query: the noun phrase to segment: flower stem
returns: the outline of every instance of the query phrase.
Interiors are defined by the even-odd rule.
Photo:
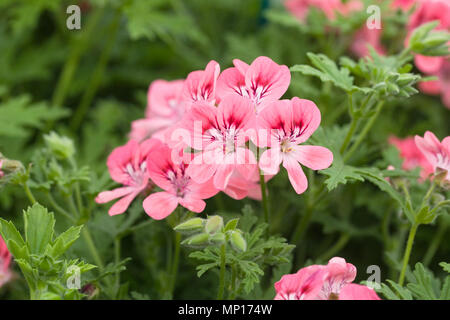
[[[445,234],[448,227],[448,224],[444,217],[439,221],[440,223],[438,229],[435,235],[432,240],[431,244],[428,249],[423,260],[423,265],[428,266],[432,260]]]
[[[116,237],[114,241],[114,251],[115,261],[116,265],[118,265],[120,261],[121,253],[121,239],[120,237]],[[115,277],[115,282],[117,289],[118,290],[119,290],[120,282],[120,271],[117,271]]]
[[[262,172],[260,172],[260,185],[261,189],[263,206],[264,216],[264,221],[267,223],[269,223],[269,205],[268,198],[266,190],[266,184],[264,178],[264,176]]]
[[[175,232],[174,249],[174,257],[172,260],[171,273],[171,277],[170,278],[171,280],[170,291],[172,298],[173,296],[178,270],[179,264],[180,250],[181,234],[177,232]]]
[[[408,238],[403,259],[403,263],[398,283],[401,286],[403,286],[406,271],[411,253],[414,240],[419,224],[420,223],[415,222],[411,227]]]
[[[331,248],[321,255],[319,257],[317,260],[322,261],[326,261],[328,260],[341,250],[347,244],[350,239],[350,234],[343,232],[337,242]]]
[[[219,287],[218,291],[217,300],[222,300],[224,295],[225,283],[225,273],[226,255],[225,244],[222,244],[221,248],[220,249],[220,255],[221,261],[220,270]]]
[[[22,184],[26,195],[27,195],[28,198],[31,203],[31,204],[35,204],[36,202],[35,198],[32,193],[27,183],[25,182]]]
[[[85,240],[89,250],[95,262],[101,271],[104,269],[104,265],[102,260],[95,245],[91,235],[86,225],[82,230],[82,234]]]

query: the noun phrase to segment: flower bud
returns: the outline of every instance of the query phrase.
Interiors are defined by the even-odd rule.
[[[216,216],[212,216],[207,219],[205,227],[205,232],[212,235],[216,233],[222,229],[224,224],[223,223],[223,219],[221,216],[215,215]]]
[[[233,247],[234,248],[239,251],[246,251],[247,247],[247,245],[246,241],[242,235],[240,231],[233,231],[231,234],[230,238],[230,242]]]
[[[179,232],[182,233],[192,233],[196,231],[200,231],[203,227],[204,221],[204,219],[196,217],[197,218],[193,218],[181,223],[178,225],[174,227],[174,230]]]
[[[59,136],[59,135],[52,131],[50,134],[44,135],[44,139],[47,146],[56,158],[61,160],[71,158],[75,152],[75,148],[72,140],[67,137],[63,136]]]
[[[225,234],[223,233],[217,233],[212,236],[211,236],[209,240],[213,243],[216,244],[221,244],[225,242],[226,240]]]

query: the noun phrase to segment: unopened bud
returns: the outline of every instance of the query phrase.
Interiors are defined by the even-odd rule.
[[[205,228],[206,233],[211,234],[211,235],[216,233],[222,229],[224,224],[223,223],[223,218],[220,216],[216,215],[208,218],[206,223]]]
[[[247,247],[247,245],[246,241],[242,235],[240,231],[233,231],[231,234],[230,238],[230,242],[233,247],[234,248],[239,251],[246,251]]]
[[[203,227],[204,221],[204,219],[196,217],[188,220],[174,227],[174,230],[183,233],[191,233],[196,231],[200,231]]]
[[[211,236],[209,240],[213,243],[216,244],[221,244],[225,242],[226,240],[225,234],[223,233],[217,233],[212,236]]]

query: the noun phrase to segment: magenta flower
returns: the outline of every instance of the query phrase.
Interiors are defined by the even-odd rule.
[[[251,102],[247,99],[237,96],[229,95],[221,100],[217,108],[204,103],[198,103],[193,105],[190,111],[179,125],[186,130],[192,138],[187,142],[191,148],[201,151],[196,153],[187,170],[189,175],[198,183],[203,183],[214,177],[214,186],[220,190],[225,190],[235,169],[247,180],[252,176],[257,168],[255,156],[250,150],[245,147],[245,143],[248,139],[246,130],[253,128],[255,116]]]
[[[0,287],[1,287],[11,279],[12,275],[12,274],[9,267],[10,267],[11,259],[11,254],[8,249],[5,242],[1,236],[0,237]]]
[[[190,165],[183,162],[173,161],[180,158],[174,156],[174,151],[164,144],[158,141],[157,145],[152,152],[147,161],[148,165],[148,174],[154,183],[164,191],[157,192],[150,195],[144,200],[143,205],[145,212],[154,219],[159,220],[166,218],[169,215],[180,205],[191,211],[198,213],[203,211],[206,205],[203,200],[211,197],[219,192],[214,186],[211,179],[203,183],[197,183],[186,173]]]
[[[450,136],[444,138],[441,143],[431,131],[427,131],[423,138],[419,136],[415,136],[415,142],[417,146],[431,165],[434,172],[438,173],[443,171],[447,173],[444,179],[450,183]]]
[[[295,97],[291,100],[283,100],[275,102],[263,110],[260,115],[258,121],[259,128],[257,145],[260,147],[271,147],[261,155],[259,166],[264,173],[269,174],[277,174],[281,162],[288,172],[289,179],[296,192],[300,194],[306,190],[308,185],[307,179],[300,165],[300,163],[314,170],[319,170],[324,169],[330,166],[333,160],[333,155],[331,151],[324,147],[319,146],[299,145],[307,140],[319,126],[321,119],[320,111],[312,101],[301,99]]]
[[[158,140],[154,139],[148,139],[139,144],[136,140],[130,140],[126,145],[115,148],[109,156],[107,161],[107,165],[112,179],[124,186],[110,191],[103,191],[95,199],[97,203],[105,203],[120,198],[109,210],[109,215],[115,215],[124,213],[136,196],[145,190],[149,185],[149,177],[147,171],[147,158]]]
[[[276,300],[381,300],[374,290],[366,286],[352,283],[356,276],[356,269],[354,265],[347,263],[344,258],[335,257],[330,259],[327,265],[314,265],[300,269],[296,274],[284,275],[275,285],[275,289],[277,293],[275,297]]]
[[[403,159],[402,168],[405,170],[412,170],[417,167],[421,167],[421,178],[426,179],[434,171],[432,166],[417,146],[415,142],[414,137],[409,137],[402,139],[393,136],[389,138],[389,143],[397,147],[400,153],[400,157]]]
[[[164,81],[166,80],[155,80],[149,87],[147,98],[148,104],[147,102],[146,118],[133,121],[130,135],[130,139],[140,141],[142,141],[151,137],[163,139],[165,130],[179,121],[185,113],[185,105],[182,99],[182,91],[184,84],[184,80]]]
[[[217,94],[221,99],[229,95],[238,95],[250,99],[253,103],[257,112],[261,111],[267,104],[280,98],[285,93],[289,86],[291,77],[290,72],[288,67],[284,65],[278,65],[268,57],[260,56],[254,60],[250,66],[244,62],[238,59],[234,59],[233,62],[235,67],[229,68],[223,71],[219,77],[217,87]]]
[[[197,101],[205,101],[213,105],[216,101],[216,85],[218,76],[220,72],[220,68],[219,64],[215,60],[211,60],[206,67],[205,70],[200,70],[191,72],[187,77],[184,83],[182,94],[182,99],[188,103],[193,103]]]

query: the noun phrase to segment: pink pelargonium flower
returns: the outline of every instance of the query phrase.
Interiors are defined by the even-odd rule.
[[[182,161],[177,161],[181,158],[178,155],[174,156],[174,152],[179,152],[171,149],[165,144],[159,142],[152,152],[147,161],[148,165],[148,174],[153,182],[164,191],[151,194],[144,200],[143,205],[145,212],[154,219],[159,220],[166,218],[169,215],[180,205],[191,211],[198,213],[203,211],[206,205],[203,200],[211,197],[219,192],[214,186],[211,178],[203,183],[197,183],[188,175],[187,171],[189,164]]]
[[[431,165],[434,172],[438,173],[443,171],[448,173],[443,179],[450,183],[450,136],[444,138],[441,143],[431,131],[427,131],[423,138],[419,136],[415,136],[415,142],[417,146],[426,158]]]
[[[277,293],[275,297],[276,300],[369,300],[381,300],[374,290],[366,286],[352,283],[356,276],[356,270],[355,266],[345,261],[345,259],[338,257],[331,258],[327,265],[314,265],[300,269],[296,274],[285,275],[275,285],[275,289]]]
[[[284,65],[279,65],[269,58],[264,56],[260,56],[253,61],[251,66],[238,59],[234,59],[233,62],[235,67],[229,68],[222,72],[218,79],[217,90],[217,94],[221,99],[229,95],[238,95],[250,99],[254,105],[256,113],[261,111],[267,104],[280,98],[285,93],[289,86],[291,77],[290,72],[288,67]]]
[[[5,242],[1,236],[0,237],[0,287],[1,287],[11,279],[12,275],[12,273],[10,269],[11,258],[11,254],[8,249]]]
[[[212,177],[216,188],[220,190],[225,190],[234,172],[238,171],[244,179],[249,180],[257,168],[257,163],[254,154],[244,145],[248,139],[247,130],[253,128],[255,116],[251,102],[239,96],[229,95],[222,99],[217,108],[202,102],[193,105],[190,111],[180,123],[180,130],[184,130],[190,138],[185,141],[193,150],[199,150],[187,169],[188,174],[198,183],[204,183]]]
[[[307,140],[319,126],[321,119],[320,111],[312,101],[301,99],[296,97],[291,100],[283,100],[275,102],[270,105],[261,112],[258,122],[258,141],[255,143],[260,147],[271,147],[261,155],[259,166],[264,173],[269,174],[276,174],[279,170],[281,162],[288,172],[289,179],[296,192],[300,194],[306,190],[308,184],[307,179],[300,165],[300,163],[314,170],[319,170],[324,169],[330,166],[333,160],[333,155],[331,151],[324,147],[319,146],[299,145]]]
[[[110,191],[103,191],[95,199],[97,203],[105,203],[120,198],[109,210],[109,215],[115,215],[124,213],[137,195],[145,190],[149,185],[149,176],[147,170],[147,158],[158,141],[155,139],[148,139],[139,144],[136,140],[130,140],[126,145],[115,148],[109,156],[107,161],[107,165],[112,179],[124,186]]]
[[[206,66],[205,70],[199,70],[191,72],[187,77],[184,84],[182,91],[182,98],[186,103],[191,104],[198,101],[203,101],[207,102],[213,106],[216,101],[216,85],[218,77],[220,73],[220,65],[216,61],[212,60]]]
[[[419,0],[395,0],[391,2],[391,7],[395,9],[399,9],[398,8],[404,11],[407,11],[411,9],[418,1]]]
[[[443,63],[439,70],[431,75],[435,76],[439,79],[430,81],[422,82],[419,83],[419,87],[421,91],[427,94],[436,95],[441,95],[442,103],[450,110],[450,60],[448,59],[443,62]]]
[[[130,135],[130,139],[140,141],[142,141],[151,137],[162,139],[164,138],[164,130],[173,125],[181,119],[185,112],[185,105],[182,99],[182,92],[184,84],[184,80],[165,81],[166,80],[155,80],[150,84],[147,96],[147,101],[146,119],[139,119],[132,122],[132,129]]]
[[[415,142],[414,137],[408,137],[401,139],[393,136],[389,138],[389,143],[397,147],[400,153],[400,157],[403,159],[402,168],[405,170],[411,170],[417,167],[421,167],[421,178],[426,179],[434,171],[432,166],[430,163],[417,146]]]
[[[0,160],[0,178],[2,178],[4,176],[4,172],[1,170],[2,168],[2,164],[3,160]]]

